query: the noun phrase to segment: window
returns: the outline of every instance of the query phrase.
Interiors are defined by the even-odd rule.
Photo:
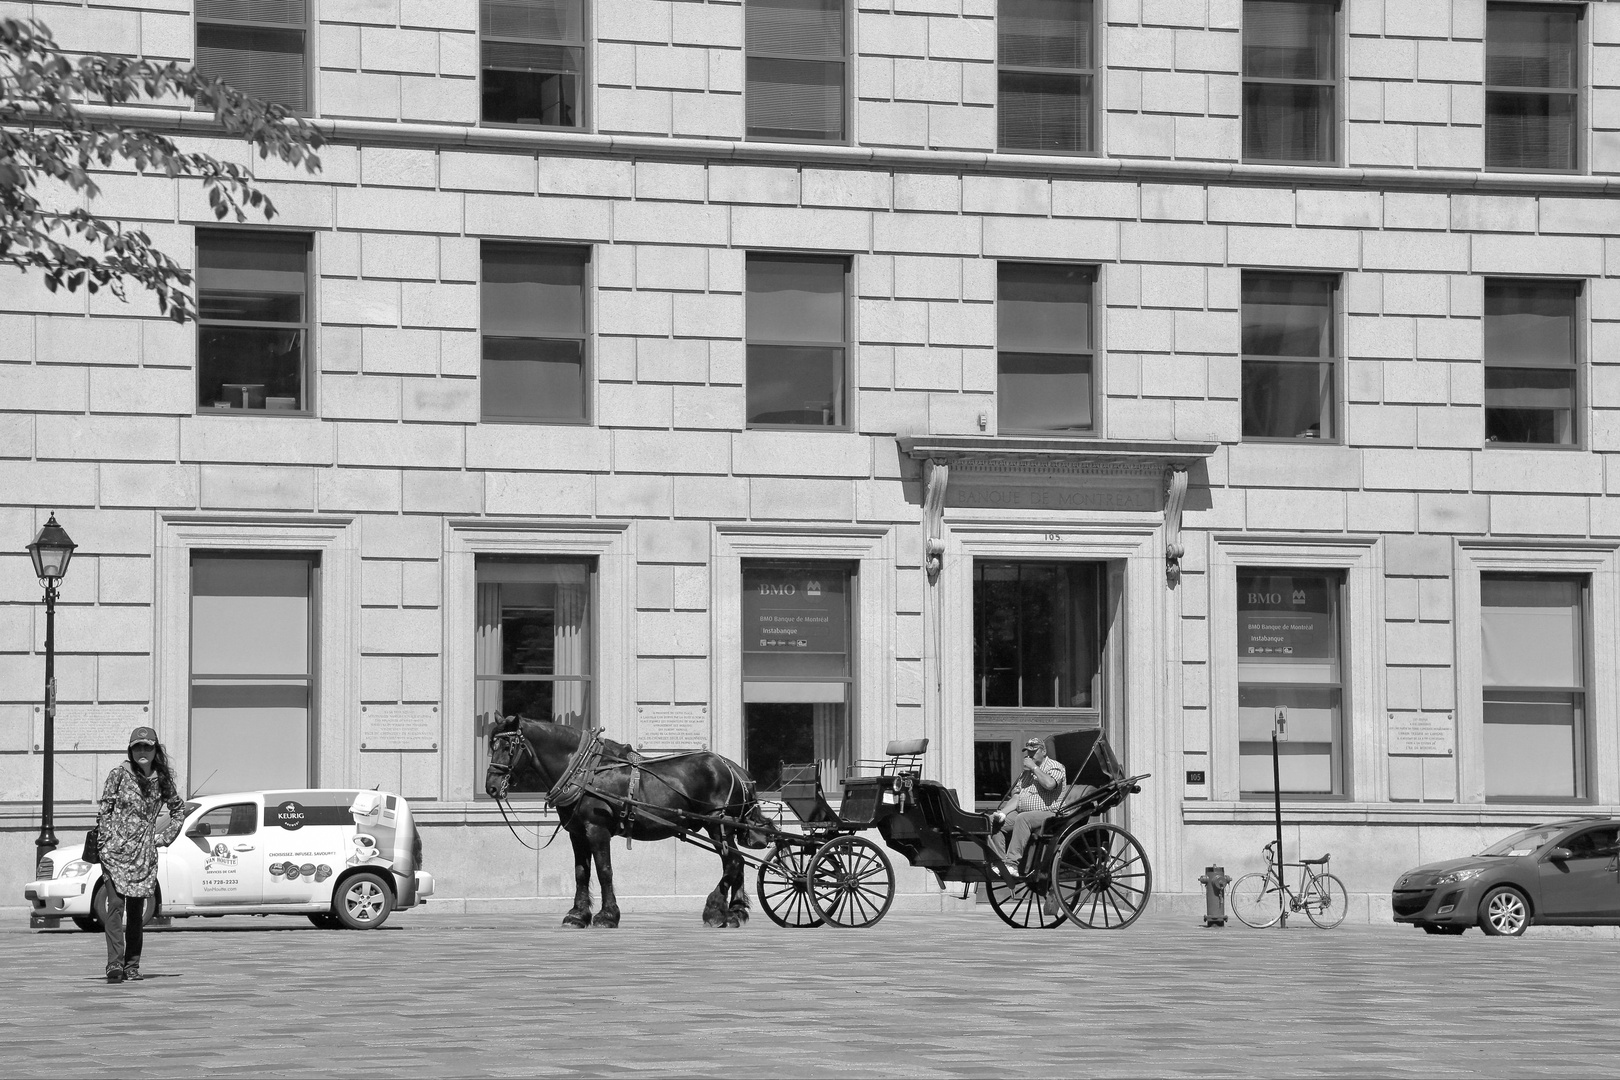
[[[1242,284],[1242,361],[1241,384],[1243,438],[1249,440],[1311,438],[1335,439],[1336,394],[1335,390],[1336,352],[1335,311],[1336,277],[1244,272]]]
[[[1322,571],[1240,568],[1237,572],[1237,650],[1238,672],[1239,788],[1243,795],[1271,794],[1277,789],[1273,780],[1271,733],[1279,715],[1285,729],[1277,747],[1281,792],[1297,796],[1332,796],[1345,794],[1344,763],[1343,684],[1340,623],[1342,575]]]
[[[998,147],[1006,149],[1052,152],[1091,152],[1094,148],[1094,5],[1092,0],[1002,0],[998,9]]]
[[[1480,580],[1485,792],[1487,800],[1586,799],[1585,578],[1573,576],[1482,574]]]
[[[1086,267],[1001,263],[998,268],[998,373],[997,390],[998,430],[1003,433],[1035,433],[1089,431],[1094,429],[1093,397],[1092,293],[1096,270]]]
[[[1576,442],[1577,309],[1581,285],[1571,282],[1486,279],[1485,290],[1484,334],[1485,421],[1487,442],[1499,443],[1572,445]]]
[[[748,426],[793,426],[846,427],[845,408],[847,259],[750,254],[747,259],[747,320],[746,399]]]
[[[742,564],[744,763],[763,791],[779,791],[781,764],[820,762],[823,785],[831,792],[840,791],[848,756],[853,687],[851,605],[856,570],[850,564],[831,562],[748,562]]]
[[[484,421],[582,423],[587,421],[585,274],[590,250],[583,248],[487,243],[483,244],[481,394]]]
[[[973,573],[975,749],[975,801],[988,804],[1000,800],[1011,787],[1018,750],[1028,738],[1101,725],[1105,623],[1106,563],[1097,562],[1010,561],[975,559]]]
[[[1334,163],[1335,159],[1336,29],[1337,5],[1329,0],[1245,0],[1243,7],[1243,154],[1246,161]]]
[[[309,111],[306,41],[308,14],[305,0],[196,0],[196,71],[205,77],[218,78],[239,91],[300,113]]]
[[[191,835],[212,836],[229,836],[252,835],[257,832],[258,806],[253,803],[239,803],[215,808],[198,817],[189,830]]]
[[[745,7],[746,37],[746,122],[748,139],[837,143],[846,140],[845,103],[846,32],[843,0],[747,0]]]
[[[197,268],[199,356],[199,410],[243,410],[307,412],[309,408],[305,357],[308,326],[307,271],[310,244],[307,236],[254,232],[199,231]]]
[[[316,638],[311,599],[319,571],[315,557],[232,553],[193,555],[191,570],[191,623],[190,746],[187,772],[193,793],[305,787],[315,783],[314,659]]]
[[[482,120],[487,123],[574,128],[582,125],[581,89],[585,54],[584,0],[480,0],[480,31]]]
[[[1578,53],[1581,5],[1490,3],[1487,8],[1486,51],[1486,165],[1487,169],[1573,171],[1578,165],[1579,60]]]
[[[593,576],[591,564],[577,560],[537,560],[482,557],[476,561],[476,618],[474,661],[477,758],[475,775],[481,778],[487,767],[486,733],[503,716],[515,715],[567,724],[582,730],[595,725],[592,698],[592,606]]]

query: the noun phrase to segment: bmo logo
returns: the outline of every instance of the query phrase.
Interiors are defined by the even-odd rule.
[[[1279,605],[1283,603],[1283,593],[1265,593],[1249,592],[1247,596],[1247,602],[1249,606],[1266,605]]]
[[[797,594],[797,586],[791,583],[762,583],[759,587],[758,591],[760,595],[792,596]]]

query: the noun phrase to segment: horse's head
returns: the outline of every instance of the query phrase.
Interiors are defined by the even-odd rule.
[[[533,771],[533,753],[522,732],[521,717],[507,716],[499,720],[490,730],[488,742],[488,762],[485,785],[486,794],[495,799],[504,799],[515,781],[526,779],[526,774]]]

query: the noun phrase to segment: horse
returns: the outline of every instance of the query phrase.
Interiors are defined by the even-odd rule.
[[[561,923],[568,927],[617,927],[621,917],[614,890],[609,841],[616,834],[635,840],[655,841],[704,830],[722,860],[722,877],[706,899],[702,920],[709,926],[736,928],[747,922],[750,903],[743,883],[745,863],[737,844],[760,849],[768,842],[763,831],[714,821],[694,822],[683,814],[708,815],[767,825],[757,803],[753,779],[738,764],[707,750],[646,759],[625,744],[600,738],[600,759],[590,745],[576,757],[587,737],[576,729],[555,721],[509,716],[491,729],[485,792],[499,803],[512,791],[548,792],[572,843],[575,860],[576,899]],[[594,858],[602,895],[601,908],[592,916],[589,866]]]

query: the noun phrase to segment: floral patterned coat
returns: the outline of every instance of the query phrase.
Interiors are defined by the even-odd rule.
[[[99,803],[99,840],[103,869],[120,895],[144,897],[152,895],[156,887],[157,848],[160,844],[167,845],[178,834],[184,814],[184,803],[171,782],[156,774],[150,778],[140,778],[132,764],[124,760],[108,774]],[[157,816],[166,805],[172,821],[160,839],[156,833]]]

